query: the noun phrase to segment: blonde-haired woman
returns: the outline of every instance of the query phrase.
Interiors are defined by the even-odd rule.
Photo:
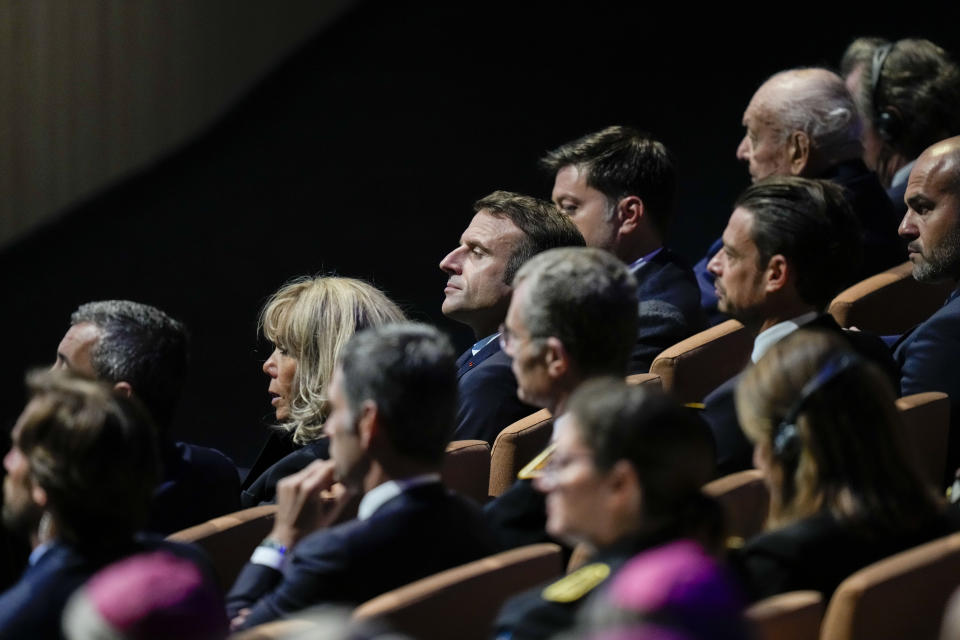
[[[274,346],[274,350],[263,366],[263,370],[270,378],[268,389],[278,425],[286,437],[272,435],[249,473],[241,498],[244,507],[272,501],[277,480],[301,469],[314,460],[328,458],[327,443],[322,427],[329,412],[327,389],[340,351],[356,332],[366,328],[405,320],[404,312],[380,290],[359,279],[327,276],[295,278],[272,295],[261,312],[259,325],[265,336]]]
[[[948,517],[932,488],[928,487],[899,439],[904,430],[888,378],[874,365],[855,354],[840,337],[803,329],[777,343],[745,375],[736,392],[737,411],[743,430],[754,445],[754,463],[764,474],[771,496],[767,531],[751,540],[731,557],[751,596],[756,599],[792,590],[811,589],[821,591],[827,599],[846,576],[878,559],[956,530],[956,518]]]

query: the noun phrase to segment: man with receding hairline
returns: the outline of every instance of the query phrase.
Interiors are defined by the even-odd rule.
[[[754,94],[743,116],[746,132],[736,151],[737,158],[747,164],[751,178],[754,182],[770,176],[792,176],[830,180],[845,189],[845,196],[862,228],[863,262],[861,268],[840,284],[844,286],[899,264],[903,257],[902,244],[895,233],[897,216],[877,177],[867,169],[862,160],[861,121],[853,98],[839,76],[825,69],[807,68],[781,72],[768,79]],[[701,304],[713,325],[725,319],[717,311],[713,277],[706,267],[723,243],[718,239],[694,268],[701,291]]]
[[[952,281],[955,285],[960,281],[960,135],[935,144],[921,154],[912,169],[905,193],[905,201],[908,207],[900,226],[900,235],[908,240],[907,252],[913,267],[913,277],[920,282]],[[956,367],[960,358],[960,289],[955,288],[943,306],[925,322],[903,336],[895,346],[894,357],[900,368],[901,393],[906,395],[928,391],[941,391],[949,394],[951,405],[951,429],[948,447],[946,485],[960,464],[960,376]]]

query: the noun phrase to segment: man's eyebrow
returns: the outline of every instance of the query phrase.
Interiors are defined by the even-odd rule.
[[[489,248],[480,241],[473,239],[464,239],[464,245],[471,249],[478,248],[487,253],[491,253],[490,252]]]
[[[913,195],[906,200],[906,202],[910,207],[915,209],[917,205],[931,205],[932,201],[928,198],[922,194],[917,194]]]

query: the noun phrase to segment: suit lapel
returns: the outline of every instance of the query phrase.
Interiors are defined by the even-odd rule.
[[[485,360],[499,351],[500,351],[499,339],[494,339],[480,350],[477,354],[473,355],[471,348],[468,348],[460,357],[457,361],[457,378],[458,380],[469,371],[477,367]]]

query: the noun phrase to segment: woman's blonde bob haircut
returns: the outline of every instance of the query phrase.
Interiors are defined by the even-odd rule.
[[[258,327],[273,344],[297,360],[297,367],[291,387],[290,418],[280,426],[293,434],[294,443],[305,444],[316,440],[323,436],[323,424],[329,412],[327,388],[341,350],[356,332],[366,328],[406,320],[404,312],[380,290],[359,279],[328,276],[304,277],[293,279],[271,296],[261,312]]]
[[[890,381],[876,365],[854,354],[845,340],[825,332],[800,330],[775,344],[746,374],[736,390],[737,413],[745,434],[760,449],[757,453],[766,463],[771,494],[768,528],[778,528],[828,510],[838,521],[851,525],[868,524],[872,530],[890,533],[906,532],[923,525],[940,509],[931,489],[926,486],[903,439],[904,428]],[[824,377],[823,382],[802,401],[795,420],[795,441],[785,448],[783,420],[790,413],[808,382],[823,375],[842,357],[852,364]]]

